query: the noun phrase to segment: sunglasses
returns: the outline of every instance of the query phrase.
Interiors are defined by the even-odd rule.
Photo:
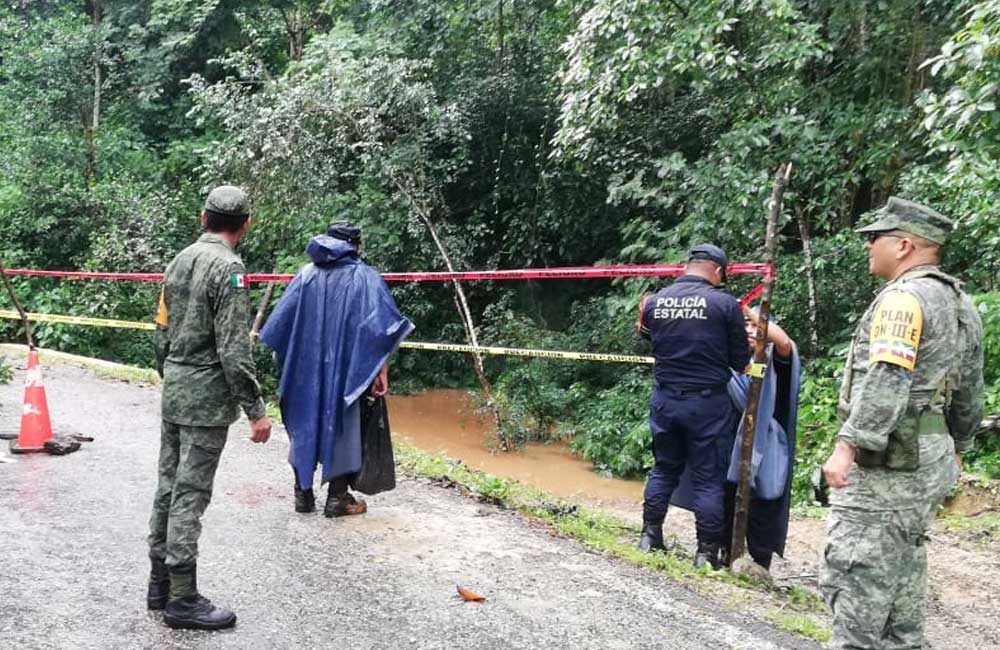
[[[888,232],[881,231],[879,232],[869,232],[867,235],[867,241],[872,244],[882,237],[902,238],[902,236]]]

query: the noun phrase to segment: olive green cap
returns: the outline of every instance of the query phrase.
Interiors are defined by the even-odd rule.
[[[889,198],[885,206],[876,212],[877,221],[856,230],[861,233],[900,230],[923,238],[941,245],[945,243],[949,232],[953,229],[953,222],[947,217],[921,204],[893,196]]]
[[[204,206],[204,210],[223,215],[240,217],[249,215],[250,211],[248,198],[246,194],[241,188],[230,185],[222,185],[213,189],[207,196]]]

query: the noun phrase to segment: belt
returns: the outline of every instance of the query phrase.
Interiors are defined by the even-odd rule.
[[[695,395],[705,397],[727,393],[727,384],[723,384],[718,386],[705,388],[681,388],[657,384],[657,390],[661,390],[671,395],[680,397],[695,396]]]

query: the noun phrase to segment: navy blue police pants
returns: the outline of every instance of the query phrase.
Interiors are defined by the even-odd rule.
[[[725,387],[700,391],[676,391],[666,388],[655,388],[651,397],[649,420],[653,444],[654,466],[648,474],[644,495],[643,517],[646,523],[662,524],[671,498],[685,469],[689,472],[692,491],[692,508],[695,514],[698,541],[703,543],[724,544],[724,492],[725,470],[729,459],[725,457],[725,442],[730,439],[736,415]]]

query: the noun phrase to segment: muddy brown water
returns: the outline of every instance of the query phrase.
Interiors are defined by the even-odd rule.
[[[424,451],[443,454],[462,461],[469,467],[502,477],[511,478],[565,498],[626,508],[638,507],[642,500],[643,482],[603,477],[596,473],[590,463],[573,454],[567,443],[530,444],[514,452],[498,452],[491,448],[495,433],[487,415],[476,412],[474,401],[467,391],[455,389],[437,389],[414,395],[391,395],[388,404],[393,435],[403,438]]]

